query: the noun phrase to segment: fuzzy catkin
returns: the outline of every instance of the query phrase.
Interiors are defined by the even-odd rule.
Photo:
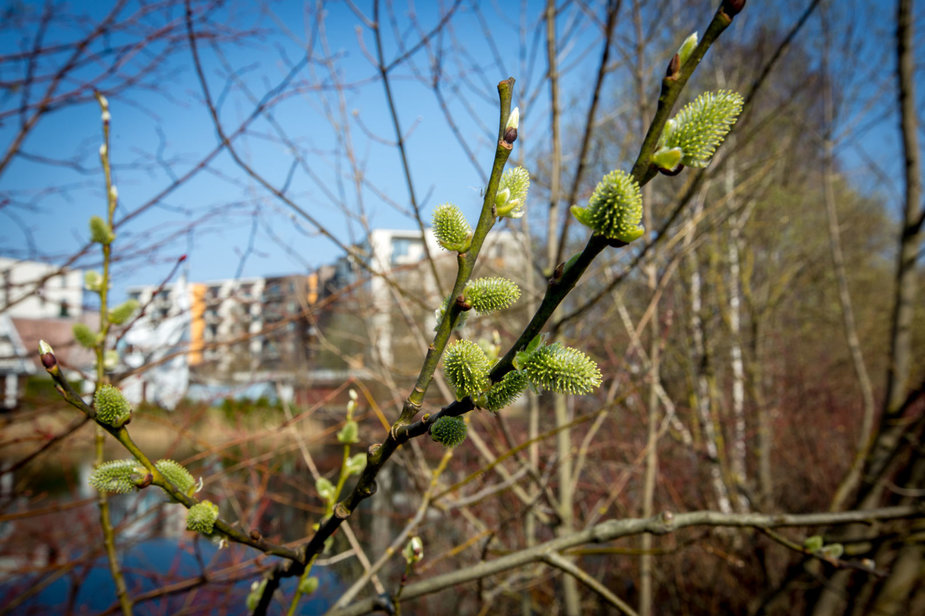
[[[491,411],[498,411],[508,406],[518,399],[526,388],[529,382],[527,375],[523,372],[516,370],[512,370],[505,375],[502,380],[493,386],[486,395],[485,408]]]
[[[705,92],[684,107],[666,125],[661,144],[665,149],[680,148],[682,154],[681,163],[693,167],[706,167],[717,149],[731,129],[743,107],[744,101],[741,95],[732,91],[721,90],[714,92]]]
[[[444,358],[444,373],[447,379],[456,391],[458,400],[469,396],[475,396],[486,390],[489,385],[490,362],[482,349],[474,342],[463,339],[448,346]]]
[[[455,447],[462,443],[466,438],[468,429],[464,419],[460,417],[452,416],[442,416],[432,425],[430,430],[433,440],[440,443],[446,447],[451,448]]]
[[[484,277],[467,282],[463,296],[474,310],[482,314],[505,309],[509,307],[520,298],[520,289],[513,281],[500,277]]]
[[[580,350],[555,343],[538,349],[529,359],[524,368],[528,378],[535,386],[558,393],[587,394],[597,389],[602,381],[601,373],[596,363],[587,355]]]
[[[644,229],[640,224],[642,217],[642,197],[638,183],[631,175],[622,170],[614,170],[606,175],[596,187],[586,207],[572,206],[571,211],[577,220],[594,231],[598,235],[628,243],[642,236]]]

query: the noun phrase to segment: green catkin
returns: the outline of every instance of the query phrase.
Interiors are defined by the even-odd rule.
[[[500,277],[486,277],[473,280],[467,283],[463,294],[466,301],[473,309],[482,314],[505,309],[509,307],[520,298],[520,289],[513,281]]]
[[[693,167],[707,167],[717,148],[723,141],[735,123],[742,109],[744,101],[741,95],[732,91],[721,90],[714,92],[705,92],[683,108],[666,125],[660,143],[660,147],[654,158],[657,164],[661,153],[675,149],[680,150],[682,164]]]
[[[214,524],[218,517],[218,506],[207,499],[191,507],[187,513],[187,529],[201,533],[205,535],[209,535],[213,532]]]
[[[120,325],[127,321],[138,308],[140,303],[134,299],[130,299],[109,311],[109,321],[116,325]]]
[[[543,389],[559,393],[586,394],[598,389],[602,381],[601,373],[595,362],[582,351],[555,343],[538,349],[527,361],[523,369],[532,384]]]
[[[595,234],[628,243],[642,236],[645,230],[640,224],[642,217],[642,198],[638,183],[627,173],[621,170],[614,170],[606,175],[597,186],[586,207],[572,206],[571,211],[578,221],[593,230]]]
[[[138,487],[138,482],[148,473],[135,459],[127,459],[104,462],[91,472],[88,483],[100,492],[121,494],[135,491]]]
[[[508,406],[518,399],[526,388],[529,382],[527,375],[522,371],[512,370],[505,375],[502,380],[493,386],[489,391],[486,396],[485,408],[491,411],[498,411]]]
[[[433,219],[433,232],[438,243],[444,250],[459,252],[465,252],[469,247],[472,235],[472,230],[461,211],[454,204],[446,203],[435,208]]]
[[[75,323],[72,327],[72,332],[75,339],[82,346],[86,348],[93,348],[96,346],[98,339],[98,334],[91,329],[90,327],[83,323]]]
[[[184,494],[190,496],[196,491],[196,481],[186,468],[180,464],[170,459],[164,459],[156,461],[155,466],[159,472]]]
[[[111,385],[102,385],[97,391],[94,397],[94,404],[96,411],[96,419],[100,422],[115,428],[121,427],[130,420],[132,412],[132,407],[118,388]]]
[[[500,180],[495,199],[495,213],[500,217],[520,218],[524,215],[526,198],[530,183],[529,171],[522,167],[517,167],[505,171]]]
[[[448,346],[444,359],[444,373],[447,379],[455,389],[458,399],[462,399],[468,396],[476,396],[489,388],[490,381],[488,377],[490,370],[490,362],[482,349],[474,342],[463,339]]]
[[[115,238],[115,235],[111,227],[103,219],[98,216],[94,216],[90,218],[89,223],[92,241],[104,245],[110,245]]]
[[[456,416],[442,416],[432,425],[430,430],[433,440],[443,445],[448,448],[454,448],[463,442],[466,438],[468,429],[464,419]]]

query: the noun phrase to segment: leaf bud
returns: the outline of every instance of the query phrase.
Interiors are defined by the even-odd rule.
[[[117,351],[113,349],[104,351],[103,362],[103,366],[106,371],[113,371],[117,366],[119,362],[119,355]]]
[[[838,543],[834,543],[826,545],[819,550],[820,555],[826,558],[837,560],[844,554],[844,548],[842,544]]]
[[[815,552],[819,550],[823,547],[824,543],[823,537],[819,535],[814,535],[805,539],[803,543],[803,547],[809,552]]]
[[[722,9],[725,14],[730,17],[735,17],[744,7],[746,0],[724,0]]]
[[[440,308],[436,309],[434,313],[435,321],[434,331],[438,329],[440,324],[443,319],[447,309],[450,303],[449,300],[445,300]],[[458,315],[454,329],[459,330],[464,326],[468,319],[469,315],[469,311],[460,311]]]
[[[366,465],[367,461],[367,457],[365,453],[358,453],[348,458],[344,467],[344,471],[347,476],[353,475],[362,472]]]
[[[255,610],[259,602],[267,583],[267,579],[261,579],[263,580],[253,582],[250,587],[250,591],[246,599],[246,606],[249,612]]]
[[[678,50],[677,55],[679,59],[679,69],[684,66],[691,54],[698,45],[698,33],[695,31],[686,38]]]

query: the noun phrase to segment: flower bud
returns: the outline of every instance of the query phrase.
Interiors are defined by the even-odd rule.
[[[335,487],[329,480],[324,477],[319,477],[315,482],[315,488],[321,498],[327,503],[332,503],[335,497]]]
[[[744,7],[746,0],[724,0],[723,5],[723,11],[728,17],[733,17],[739,13]]]
[[[356,421],[349,419],[337,434],[338,441],[342,444],[353,444],[358,442],[358,426]]]
[[[72,332],[76,341],[86,348],[93,348],[99,343],[99,333],[92,331],[90,327],[83,323],[75,323],[72,327]]]
[[[402,552],[402,554],[406,561],[409,565],[419,561],[423,558],[423,543],[419,536],[413,536],[407,543]]]
[[[367,457],[366,453],[358,453],[348,458],[344,467],[344,472],[349,476],[362,472],[366,465],[367,461]]]
[[[519,121],[520,117],[519,107],[515,107],[509,114],[505,129],[503,136],[503,140],[509,144],[513,144],[516,140],[518,136]]]
[[[117,387],[107,384],[101,386],[97,391],[94,398],[94,405],[96,412],[96,418],[99,422],[110,426],[116,428],[120,427],[130,420],[132,412],[132,407],[123,394]]]
[[[698,44],[698,32],[694,32],[687,37],[678,50],[677,53],[679,60],[679,68],[683,67],[689,57]]]
[[[319,581],[318,577],[312,576],[301,581],[299,585],[299,591],[304,595],[309,595],[315,592],[319,585]]]
[[[214,529],[214,524],[218,517],[219,510],[217,505],[207,500],[205,500],[191,507],[187,513],[187,521],[186,525],[187,529],[207,535],[211,535]]]
[[[645,230],[640,224],[642,217],[642,199],[639,185],[633,177],[621,170],[616,170],[607,174],[596,187],[586,207],[572,206],[571,211],[578,221],[591,229],[598,235],[628,243],[642,236]]]
[[[453,448],[459,445],[466,439],[468,428],[463,417],[449,416],[442,416],[431,426],[430,431],[432,439],[448,448]]]
[[[47,370],[51,370],[56,367],[57,363],[53,348],[45,340],[39,340],[39,346],[40,358],[43,365]]]
[[[102,290],[103,284],[101,275],[96,270],[87,270],[84,275],[84,288],[89,291],[98,292]]]

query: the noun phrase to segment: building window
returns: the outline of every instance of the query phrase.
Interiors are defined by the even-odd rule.
[[[69,309],[68,304],[66,300],[61,300],[59,308],[59,317],[65,318],[69,316]]]
[[[413,252],[419,252],[420,240],[411,238],[395,238],[392,243],[391,264],[407,263]]]

